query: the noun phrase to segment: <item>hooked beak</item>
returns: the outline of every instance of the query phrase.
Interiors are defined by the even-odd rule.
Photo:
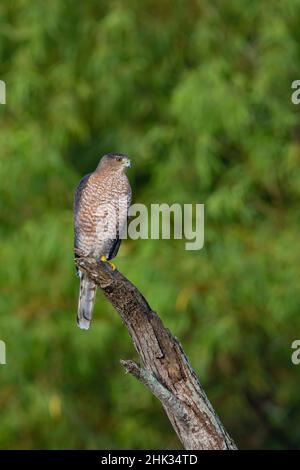
[[[124,166],[130,168],[131,166],[131,160],[129,158],[125,158],[124,161]]]

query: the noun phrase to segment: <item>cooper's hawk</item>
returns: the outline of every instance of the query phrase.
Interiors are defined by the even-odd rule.
[[[83,177],[76,190],[74,200],[74,225],[75,237],[74,241],[75,257],[78,249],[83,256],[91,257],[103,261],[109,261],[117,255],[121,241],[121,235],[127,222],[128,212],[131,202],[131,188],[125,172],[126,168],[130,166],[130,161],[127,155],[113,153],[103,156],[94,172]],[[80,288],[77,319],[78,326],[83,329],[88,329],[92,318],[96,292],[96,285],[89,279],[85,273],[79,270],[78,274],[80,278]]]

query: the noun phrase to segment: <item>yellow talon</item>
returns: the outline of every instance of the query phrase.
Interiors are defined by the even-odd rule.
[[[109,261],[108,262],[109,264],[114,271],[116,268],[115,264]]]
[[[100,261],[104,262],[108,262],[108,263],[114,271],[116,269],[116,267],[113,262],[108,261],[104,255],[103,254],[100,258]]]

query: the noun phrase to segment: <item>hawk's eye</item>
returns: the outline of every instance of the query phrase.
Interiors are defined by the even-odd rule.
[[[116,157],[116,159],[119,163],[120,162],[122,161],[122,157]]]

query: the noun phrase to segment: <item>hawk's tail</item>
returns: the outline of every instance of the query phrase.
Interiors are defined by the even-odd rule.
[[[80,288],[78,308],[77,319],[77,325],[82,329],[89,329],[90,324],[92,319],[94,305],[96,293],[96,286],[93,282],[89,280],[86,274],[80,271],[79,270],[80,282]]]

